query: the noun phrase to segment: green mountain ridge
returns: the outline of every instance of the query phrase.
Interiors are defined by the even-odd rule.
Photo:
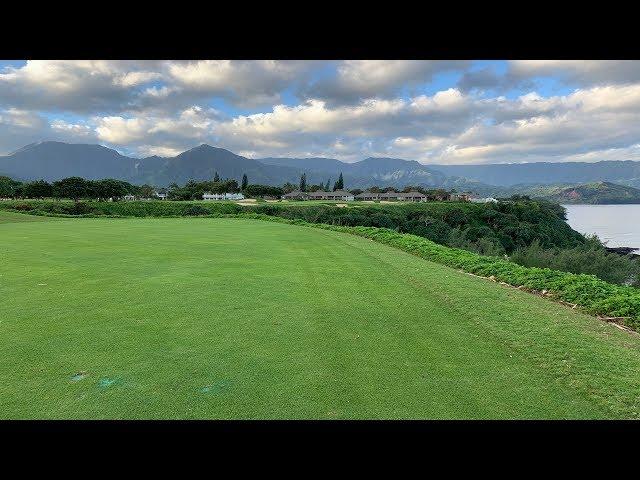
[[[521,186],[517,186],[508,190],[509,193],[514,194],[526,195],[533,198],[541,198],[563,204],[640,204],[640,189],[610,182],[601,181],[582,184],[572,184]]]

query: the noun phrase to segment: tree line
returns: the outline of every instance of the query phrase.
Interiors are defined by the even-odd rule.
[[[44,180],[22,182],[0,175],[0,198],[49,198],[92,199],[103,200],[112,199],[117,200],[129,195],[146,198],[156,197],[156,188],[150,185],[137,186],[125,181],[115,179],[87,180],[80,177],[70,177],[50,183]],[[240,182],[231,178],[222,179],[216,171],[212,181],[188,181],[185,185],[171,184],[168,189],[157,189],[158,193],[166,193],[169,200],[200,200],[204,193],[215,193],[220,194],[241,192],[250,197],[278,197],[295,190],[300,190],[305,192],[330,191],[330,178],[323,184],[307,184],[306,173],[302,174],[298,185],[288,182],[281,186],[251,184],[247,175],[243,174]],[[445,199],[451,193],[445,189],[433,188],[429,189],[418,186],[406,186],[400,192],[418,191],[431,200]],[[364,190],[358,188],[349,190],[354,196],[364,192],[381,193],[395,191],[395,187],[383,187],[373,186]],[[345,189],[342,172],[333,185],[333,191]]]
[[[151,198],[155,195],[156,189],[149,185],[137,186],[122,180],[112,179],[90,180],[79,177],[69,177],[50,183],[44,180],[39,180],[28,182],[22,182],[6,177],[0,177],[0,197],[9,198],[35,198],[39,199],[50,198],[66,198],[75,200],[84,199],[94,199],[98,200],[119,199],[127,195],[134,195]]]

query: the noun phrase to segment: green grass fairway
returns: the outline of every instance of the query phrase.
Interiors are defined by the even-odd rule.
[[[174,218],[170,219],[68,219],[0,223],[0,418],[317,418],[321,419],[438,418],[637,418],[640,408],[640,337],[544,299],[440,266],[363,238],[325,230],[247,219]]]

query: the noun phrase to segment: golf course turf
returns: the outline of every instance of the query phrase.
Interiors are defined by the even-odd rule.
[[[405,418],[637,418],[640,411],[640,335],[622,331],[599,320],[519,290],[477,278],[360,237],[337,232],[257,220],[211,218],[85,219],[25,220],[21,214],[0,214],[0,418],[183,418],[388,419]]]

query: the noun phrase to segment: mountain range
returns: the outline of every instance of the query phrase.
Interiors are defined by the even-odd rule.
[[[147,183],[158,186],[167,186],[172,183],[184,184],[188,180],[211,180],[216,172],[223,178],[234,178],[239,180],[246,173],[251,183],[274,185],[281,185],[286,182],[298,183],[302,173],[307,173],[307,184],[335,181],[342,172],[345,184],[352,188],[380,185],[402,186],[409,184],[438,187],[443,186],[453,186],[460,179],[450,178],[442,173],[414,161],[385,158],[369,158],[359,162],[350,164],[331,159],[303,159],[281,158],[250,159],[223,149],[204,144],[172,157],[153,156],[144,158],[135,158],[122,155],[116,151],[100,145],[70,144],[59,142],[41,142],[28,145],[6,156],[0,156],[0,172],[13,178],[27,180],[41,179],[52,181],[71,176],[80,176],[88,179],[117,178],[137,184]]]
[[[220,148],[204,144],[172,157],[153,156],[142,158],[129,157],[104,146],[92,144],[70,144],[59,142],[38,142],[24,147],[6,156],[0,156],[0,173],[21,180],[43,179],[52,181],[71,176],[80,176],[88,179],[117,178],[136,184],[146,183],[161,187],[174,183],[183,184],[189,180],[211,180],[217,171],[221,178],[234,178],[238,180],[246,173],[251,184],[281,185],[286,182],[297,184],[302,173],[306,173],[308,184],[334,182],[342,172],[347,188],[365,188],[373,185],[399,187],[411,185],[473,191],[480,194],[497,194],[527,186],[561,184],[565,186],[602,181],[640,188],[640,162],[624,161],[506,164],[462,165],[424,165],[416,161],[393,158],[370,157],[352,164],[329,158],[273,158],[251,159]]]
[[[543,198],[561,204],[640,204],[640,189],[628,186],[616,184],[609,182],[601,181],[582,184],[550,185],[541,184],[537,185],[521,185],[510,187],[501,187],[504,189],[499,196],[506,197],[515,194],[526,195],[532,198]]]
[[[577,184],[602,181],[640,188],[640,161],[600,161],[598,162],[544,162],[501,164],[467,165],[431,165],[432,168],[446,175],[463,177],[469,180],[485,184],[500,186],[512,186],[520,184]]]

